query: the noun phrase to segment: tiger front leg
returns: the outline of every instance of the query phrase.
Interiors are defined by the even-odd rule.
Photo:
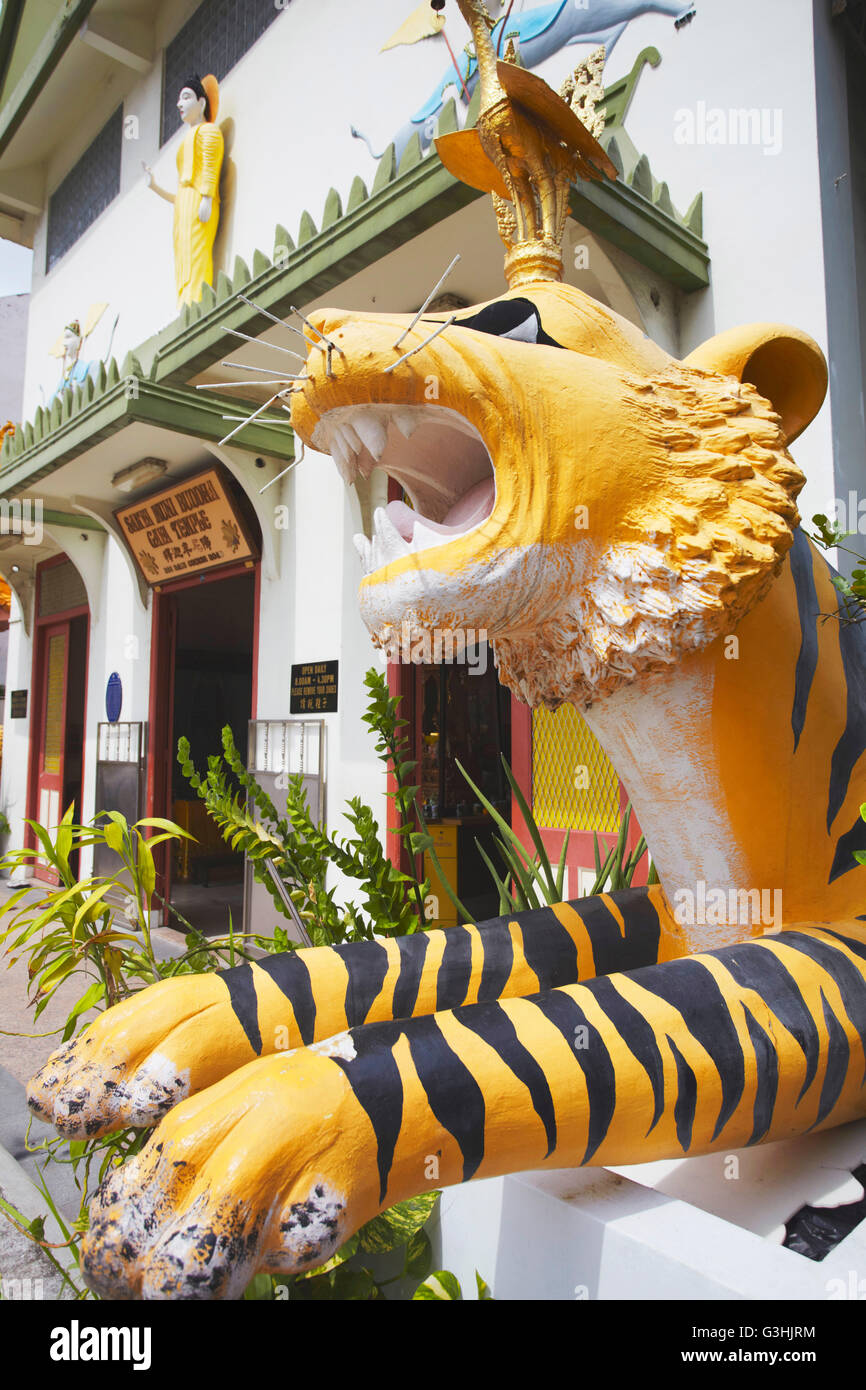
[[[862,1085],[866,1023],[866,934],[861,925],[845,924],[844,933],[811,928],[531,996],[461,1008],[403,1022],[368,1024],[318,1046],[256,1062],[173,1110],[138,1156],[109,1178],[95,1199],[81,1255],[91,1287],[109,1297],[234,1298],[257,1271],[300,1273],[327,1259],[360,1225],[395,1202],[436,1186],[540,1167],[633,1162],[703,1153],[783,1138],[849,1120],[866,1109]]]
[[[175,1103],[218,1081],[255,1058],[317,1042],[363,1022],[420,1016],[472,1002],[517,996],[664,959],[684,950],[660,887],[627,890],[522,913],[472,927],[455,927],[381,941],[367,941],[279,954],[217,974],[186,976],[156,984],[101,1015],[82,1036],[55,1052],[27,1087],[30,1109],[69,1138],[93,1137],[124,1127],[148,1127],[162,1118]]]

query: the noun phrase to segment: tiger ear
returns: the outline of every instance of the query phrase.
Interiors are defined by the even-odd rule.
[[[729,375],[751,384],[769,401],[781,418],[786,446],[798,437],[816,416],[826,395],[828,376],[826,361],[818,344],[806,334],[787,325],[756,323],[729,330],[710,339],[684,359],[684,365]]]

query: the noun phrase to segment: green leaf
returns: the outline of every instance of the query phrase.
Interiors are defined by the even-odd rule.
[[[460,1284],[456,1277],[449,1271],[438,1271],[430,1274],[419,1286],[413,1296],[413,1301],[433,1300],[438,1301],[462,1301],[463,1297]]]
[[[138,841],[138,870],[141,883],[145,896],[145,900],[149,899],[155,890],[156,876],[155,864],[152,852],[143,837],[139,834]]]
[[[96,1004],[105,994],[105,984],[101,981],[96,981],[81,997],[73,1007],[67,1018],[62,1039],[63,1043],[67,1042],[72,1035],[76,1020]]]
[[[349,1269],[344,1266],[336,1270],[332,1276],[334,1295],[336,1299],[343,1301],[369,1301],[378,1297],[378,1289],[372,1275],[366,1268],[358,1269]]]
[[[112,820],[103,827],[103,833],[105,842],[111,850],[120,855],[122,855],[124,843],[124,836],[123,831],[117,823]]]
[[[249,1301],[273,1301],[273,1284],[271,1275],[259,1272],[247,1286],[243,1295],[243,1299]]]
[[[424,1279],[429,1272],[432,1262],[432,1248],[430,1240],[425,1230],[421,1229],[415,1232],[408,1242],[405,1258],[405,1273],[419,1279]]]
[[[196,837],[175,823],[164,818],[156,817],[151,817],[139,820],[135,824],[135,828],[146,827],[153,827],[167,831],[172,835],[176,835],[194,841]]]
[[[493,1301],[493,1296],[487,1284],[476,1269],[475,1274],[479,1301]]]
[[[433,1191],[401,1202],[370,1221],[359,1232],[359,1249],[366,1253],[382,1253],[398,1248],[407,1243],[424,1225],[431,1215],[439,1196],[439,1191]]]

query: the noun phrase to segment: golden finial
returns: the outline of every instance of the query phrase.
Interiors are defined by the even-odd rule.
[[[476,127],[439,137],[435,142],[442,162],[459,180],[493,195],[499,231],[506,248],[505,273],[510,288],[545,280],[561,281],[563,270],[561,244],[568,210],[570,185],[577,176],[587,179],[616,178],[618,173],[595,137],[603,127],[603,117],[596,113],[600,74],[596,53],[587,60],[585,80],[576,69],[569,98],[577,97],[576,110],[541,79],[514,62],[498,59],[491,34],[496,22],[491,19],[483,0],[458,0],[459,8],[471,30],[481,89],[480,110]],[[593,134],[580,119],[584,112],[593,122]]]

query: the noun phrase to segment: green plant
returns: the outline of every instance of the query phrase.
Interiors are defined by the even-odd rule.
[[[476,844],[498,893],[500,914],[561,903],[565,896],[565,874],[570,832],[566,832],[558,862],[553,864],[545,847],[541,833],[526,799],[506,759],[502,755],[502,764],[512,792],[530,836],[533,852],[529,850],[506,820],[475,783],[458,761],[457,766],[478,801],[492,818],[499,832],[494,840],[502,865],[499,869],[477,839]],[[602,863],[597,834],[594,839],[596,877],[590,895],[630,887],[635,872],[647,849],[645,838],[641,837],[634,849],[627,853],[626,846],[632,810],[630,803],[623,812],[617,839]],[[443,886],[464,920],[472,919],[449,885],[445,876],[441,875]],[[651,865],[649,882],[659,881]]]
[[[183,973],[220,969],[248,957],[245,941],[272,952],[285,947],[285,933],[244,939],[229,928],[228,937],[210,941],[187,923],[186,952],[177,959],[157,960],[152,947],[152,901],[157,898],[153,846],[165,841],[193,837],[170,821],[150,818],[129,826],[119,812],[102,813],[88,826],[75,826],[72,805],[52,838],[49,828],[29,820],[37,847],[13,850],[0,863],[10,873],[38,864],[56,873],[57,885],[20,887],[0,913],[12,920],[0,935],[13,961],[26,958],[35,1021],[63,982],[82,975],[84,987],[62,1026],[40,1037],[62,1032],[64,1043],[76,1032],[86,1011],[105,1008],[156,980]],[[435,1191],[404,1201],[370,1221],[325,1265],[296,1276],[258,1276],[245,1297],[296,1301],[383,1298],[385,1287],[402,1279],[423,1279],[431,1264],[430,1240],[423,1230],[439,1195]],[[324,885],[327,857],[336,843],[311,822],[299,783],[290,784],[284,822],[243,768],[228,729],[224,734],[225,763],[255,805],[272,815],[273,835],[247,813],[218,759],[211,759],[207,792],[217,808],[229,805],[224,825],[235,844],[261,856],[275,848],[290,852],[278,864],[310,871],[305,900],[321,909],[322,897],[339,913]],[[75,1259],[88,1222],[88,1202],[110,1168],[126,1161],[147,1142],[147,1130],[127,1130],[91,1141],[50,1138],[30,1147],[29,1152],[40,1152],[39,1185]],[[358,839],[341,846],[342,863],[360,878],[370,917],[345,908],[334,933],[338,940],[389,930],[417,930],[421,884],[392,868],[380,849],[374,815],[354,797],[348,811]],[[50,1163],[71,1164],[81,1199],[75,1222],[64,1224],[46,1179]],[[76,1298],[94,1298],[58,1260],[39,1220],[32,1222],[5,1201],[0,1208],[57,1265]],[[381,702],[381,688],[374,684],[373,725],[384,748],[400,756],[396,701]],[[79,877],[72,866],[81,851],[105,843],[121,857],[116,874]],[[376,1276],[366,1260],[399,1251],[400,1267],[391,1277]],[[405,788],[406,759],[397,774]]]
[[[266,792],[243,765],[229,726],[222,730],[223,754],[209,756],[207,773],[200,775],[190,759],[188,739],[179,739],[178,760],[185,776],[230,845],[248,855],[257,879],[267,888],[281,913],[285,911],[278,892],[263,865],[269,859],[288,888],[314,945],[325,945],[382,935],[406,935],[423,928],[427,883],[395,866],[383,848],[378,824],[372,810],[357,797],[348,799],[344,814],[355,835],[342,839],[312,820],[300,776],[288,779],[285,816],[280,814]],[[376,752],[393,770],[397,790],[392,793],[399,815],[395,834],[414,856],[424,837],[417,832],[412,817],[417,789],[407,781],[416,764],[406,757],[407,747],[400,730],[406,722],[397,716],[398,699],[389,695],[384,676],[372,668],[364,678],[370,696],[363,720],[376,735]],[[354,903],[339,905],[326,880],[330,865],[359,886],[363,909]],[[285,947],[293,945],[281,932],[280,943]]]
[[[824,514],[816,514],[812,519],[815,530],[809,537],[822,549],[839,549],[855,557],[861,567],[853,569],[850,581],[840,574],[831,574],[831,582],[842,597],[839,613],[833,615],[843,623],[858,623],[866,621],[866,558],[858,551],[844,545],[844,541],[856,533],[843,530],[837,521],[830,522]]]
[[[427,1276],[413,1295],[413,1300],[422,1301],[463,1301],[462,1287],[454,1274],[448,1271],[435,1271]],[[487,1284],[476,1270],[475,1272],[478,1301],[492,1301],[492,1295]]]

